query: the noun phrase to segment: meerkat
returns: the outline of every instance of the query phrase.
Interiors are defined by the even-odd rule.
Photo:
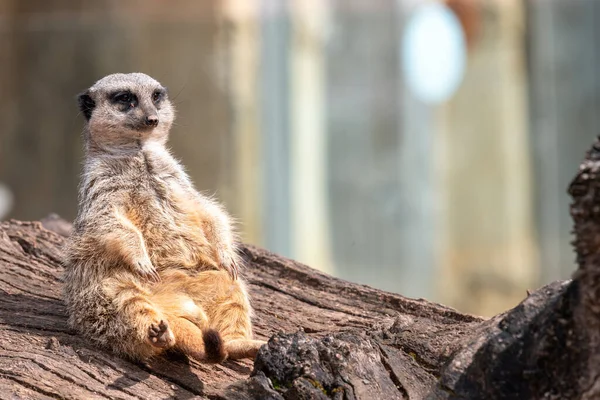
[[[97,344],[141,362],[172,348],[202,362],[220,362],[225,359],[254,358],[264,341],[252,339],[251,308],[245,282],[238,274],[240,263],[230,217],[219,203],[198,193],[181,166],[170,153],[166,145],[175,112],[165,87],[149,76],[141,73],[108,75],[78,96],[80,110],[86,121],[84,131],[85,153],[83,172],[80,184],[78,215],[66,247],[64,296],[68,310],[70,326]]]

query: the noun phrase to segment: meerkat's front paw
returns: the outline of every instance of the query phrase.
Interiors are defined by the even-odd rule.
[[[175,343],[175,338],[168,324],[165,320],[161,320],[160,322],[156,324],[154,323],[150,325],[148,332],[148,339],[153,346],[161,348],[167,348],[173,346]]]

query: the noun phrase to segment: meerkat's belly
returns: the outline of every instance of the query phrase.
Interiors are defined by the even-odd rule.
[[[201,211],[195,203],[193,199],[183,193],[169,188],[165,196],[140,199],[142,204],[138,211],[131,210],[144,239],[149,256],[157,270],[172,268],[211,268],[216,267],[216,255],[213,247],[206,238],[205,231],[207,227]]]

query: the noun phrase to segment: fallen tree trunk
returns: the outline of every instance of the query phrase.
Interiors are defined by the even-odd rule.
[[[204,365],[173,355],[138,365],[99,350],[67,328],[64,304],[60,301],[62,245],[70,224],[55,217],[39,222],[8,221],[0,224],[0,398],[129,399],[201,398],[218,399],[592,399],[600,398],[600,181],[600,142],[590,151],[570,189],[574,200],[571,211],[574,218],[579,269],[573,281],[555,282],[531,294],[518,307],[488,320],[459,313],[442,305],[411,299],[336,279],[256,247],[246,246],[242,250],[248,266],[245,272],[256,312],[255,329],[257,337],[271,340],[260,351],[255,363],[228,361],[221,365]]]

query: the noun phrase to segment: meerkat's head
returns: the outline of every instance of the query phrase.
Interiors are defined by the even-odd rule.
[[[85,134],[88,144],[98,148],[109,149],[124,149],[140,147],[144,143],[150,140],[165,142],[174,119],[174,108],[168,98],[167,91],[159,82],[149,76],[142,73],[135,73],[123,74],[119,73],[106,76],[98,81],[86,91],[78,96],[79,107],[87,122]]]

